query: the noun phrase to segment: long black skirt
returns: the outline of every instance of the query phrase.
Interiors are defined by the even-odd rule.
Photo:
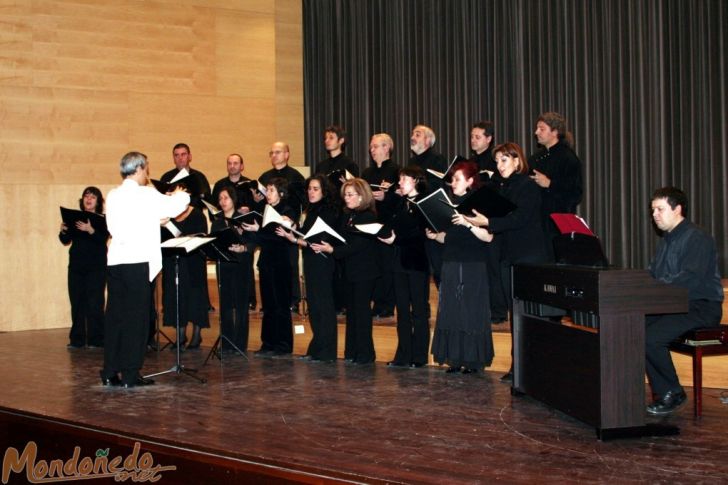
[[[479,369],[491,365],[494,355],[490,316],[489,288],[486,262],[469,262],[465,263],[445,261],[442,267],[437,319],[432,346],[433,359],[441,364]]]

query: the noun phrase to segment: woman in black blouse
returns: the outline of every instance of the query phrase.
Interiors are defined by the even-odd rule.
[[[105,223],[93,223],[90,219],[85,222],[80,221],[76,223],[75,231],[70,231],[65,224],[61,223],[59,238],[64,245],[69,245],[68,289],[71,307],[72,326],[69,335],[69,348],[83,348],[87,343],[89,347],[104,347],[104,293],[106,284],[107,242],[109,235]],[[96,187],[91,186],[84,189],[79,204],[80,210],[102,214],[104,201],[101,191]]]
[[[242,238],[242,230],[229,222],[236,215],[237,199],[237,192],[234,187],[226,186],[219,190],[218,203],[224,217],[214,219],[210,228],[213,233],[224,230],[230,227],[238,236],[239,242],[232,245],[227,249],[235,256],[235,261],[220,261],[219,280],[220,318],[221,334],[231,341],[239,351],[246,352],[248,343],[249,327],[248,307],[251,265],[249,260],[253,258]],[[223,352],[234,352],[233,348],[223,339],[221,346]]]
[[[334,362],[337,357],[337,339],[338,333],[336,313],[334,302],[335,259],[314,252],[307,241],[280,227],[275,231],[278,235],[303,248],[303,259],[305,283],[310,322],[313,335],[304,359],[313,361]],[[307,203],[305,220],[302,225],[300,232],[306,234],[319,217],[334,230],[338,229],[339,213],[327,176],[320,174],[310,177],[306,182]]]
[[[428,362],[429,338],[429,266],[425,246],[425,225],[420,212],[415,203],[426,195],[426,178],[422,169],[416,166],[409,166],[399,171],[399,194],[388,194],[385,201],[393,215],[391,222],[393,234],[388,238],[380,238],[381,241],[394,246],[394,261],[393,266],[394,288],[397,312],[397,326],[398,344],[394,358],[387,365],[393,367],[407,367],[420,368]]]
[[[274,224],[262,228],[255,222],[251,224],[243,224],[244,230],[256,233],[254,240],[260,247],[258,262],[263,315],[261,330],[261,349],[255,353],[261,356],[275,356],[291,354],[293,347],[293,333],[290,309],[291,293],[292,266],[288,251],[289,243],[275,234]],[[266,186],[266,202],[295,228],[296,212],[288,204],[288,182],[284,178],[276,177],[269,180]]]
[[[345,349],[345,359],[356,364],[369,364],[374,362],[376,358],[372,335],[372,318],[370,304],[376,280],[381,274],[378,258],[377,246],[379,242],[372,236],[356,229],[354,225],[375,223],[377,219],[374,199],[368,183],[362,179],[356,178],[345,181],[340,191],[345,204],[345,211],[340,228],[340,233],[348,243],[333,247],[327,242],[311,245],[312,251],[327,253],[343,260],[344,266],[344,277],[347,284],[347,318]]]
[[[529,178],[529,166],[519,145],[509,142],[497,146],[494,151],[498,172],[493,176],[492,181],[499,192],[516,205],[516,209],[504,217],[488,218],[475,211],[476,217],[466,217],[467,221],[477,226],[488,227],[489,231],[501,240],[501,285],[508,304],[508,309],[512,312],[511,277],[511,266],[520,263],[542,263],[548,260],[545,241],[546,237],[543,228],[541,216],[541,207],[542,191],[534,181]],[[502,378],[507,381],[511,379],[510,372]]]
[[[432,347],[432,352],[436,362],[449,364],[448,373],[461,371],[465,374],[476,372],[491,364],[494,354],[490,318],[489,291],[487,273],[485,244],[494,237],[485,229],[472,225],[460,213],[452,217],[455,224],[444,232],[436,233],[426,230],[427,237],[443,244],[439,305]],[[459,162],[452,167],[452,181],[453,203],[459,204],[471,190],[475,189],[480,182],[477,165],[473,162]]]

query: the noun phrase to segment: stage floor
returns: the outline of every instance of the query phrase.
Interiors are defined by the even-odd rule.
[[[204,385],[184,375],[160,375],[155,386],[127,390],[102,387],[98,379],[102,349],[66,350],[67,329],[0,333],[0,361],[4,371],[0,377],[0,411],[9,416],[44,418],[22,438],[3,424],[3,453],[10,445],[20,449],[44,426],[55,431],[61,425],[87,430],[88,455],[103,447],[111,434],[119,444],[134,440],[169,449],[160,456],[154,451],[155,462],[163,465],[172,448],[189,459],[161,475],[161,483],[205,483],[192,463],[196,458],[230,460],[270,470],[278,479],[267,479],[259,469],[254,479],[241,472],[228,478],[230,483],[288,481],[325,482],[480,483],[500,480],[509,483],[618,482],[728,482],[728,407],[718,401],[719,390],[705,389],[703,419],[695,420],[692,415],[692,399],[680,413],[666,421],[681,428],[680,436],[598,442],[593,429],[527,397],[512,397],[508,386],[499,382],[500,372],[485,372],[477,375],[445,374],[441,368],[406,369],[388,368],[382,363],[366,366],[312,363],[297,359],[227,358],[222,366],[217,359],[202,368],[206,350],[183,353],[183,362],[208,380]],[[175,362],[173,351],[148,352],[144,373],[166,370]],[[75,437],[58,432],[56,452],[65,460],[72,455]],[[131,449],[120,450],[112,446],[111,455],[127,455]],[[94,445],[94,431],[108,436]]]

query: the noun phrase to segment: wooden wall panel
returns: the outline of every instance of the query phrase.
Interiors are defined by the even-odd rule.
[[[280,138],[289,143],[291,151],[291,163],[295,165],[305,165],[303,138],[298,136],[303,132],[304,120],[303,103],[295,101],[295,93],[303,92],[303,53],[302,46],[303,38],[301,18],[302,18],[302,6],[300,0],[276,0],[276,130]],[[300,139],[300,143],[295,142]]]
[[[225,156],[232,151],[244,155],[247,175],[255,176],[269,168],[267,152],[273,140],[284,139],[303,154],[303,98],[301,74],[301,16],[300,0],[291,1],[283,11],[275,0],[133,0],[122,2],[110,0],[0,0],[0,121],[0,202],[6,210],[0,218],[0,255],[11,264],[0,265],[0,304],[4,309],[0,321],[0,331],[69,326],[66,284],[67,250],[57,241],[58,205],[75,205],[83,186],[99,185],[105,193],[119,182],[118,161],[127,150],[140,150],[150,155],[153,175],[158,176],[172,166],[171,149],[180,140],[192,145],[193,165],[205,172],[212,183],[225,175]],[[279,70],[285,73],[285,81],[278,84]],[[276,39],[286,31],[285,43]],[[277,92],[285,85],[286,93]],[[289,35],[298,28],[299,35]]]
[[[230,15],[218,16],[216,26],[216,61],[217,95],[222,96],[258,97],[272,98],[275,94],[276,84],[269,81],[275,78],[275,39],[276,33],[273,13],[263,14],[248,12],[230,12]]]
[[[81,90],[59,88],[0,86],[0,116],[3,120],[3,128],[0,137],[0,168],[3,174],[2,183],[33,184],[43,181],[50,184],[64,184],[86,180],[95,183],[112,183],[118,179],[118,170],[109,168],[109,161],[119,158],[128,145],[128,96],[125,92],[109,91]]]
[[[64,1],[36,0],[33,4],[33,63],[34,81],[35,85],[174,93],[215,93],[215,11],[207,8],[180,5],[172,8],[166,3],[98,1],[84,3]]]
[[[238,98],[228,97],[134,94],[130,102],[130,146],[139,147],[152,159],[151,173],[153,178],[159,178],[161,174],[173,167],[172,148],[177,142],[184,142],[190,146],[192,157],[192,166],[206,174],[211,184],[226,175],[226,156],[232,152],[242,153],[245,161],[245,172],[253,177],[270,167],[267,155],[275,130],[275,123],[272,114],[275,108],[274,100],[269,98]]]

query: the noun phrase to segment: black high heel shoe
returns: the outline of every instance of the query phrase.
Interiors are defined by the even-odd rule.
[[[186,349],[190,350],[194,350],[199,349],[202,341],[201,334],[201,328],[195,324],[193,327],[193,334],[190,342],[187,346]]]

